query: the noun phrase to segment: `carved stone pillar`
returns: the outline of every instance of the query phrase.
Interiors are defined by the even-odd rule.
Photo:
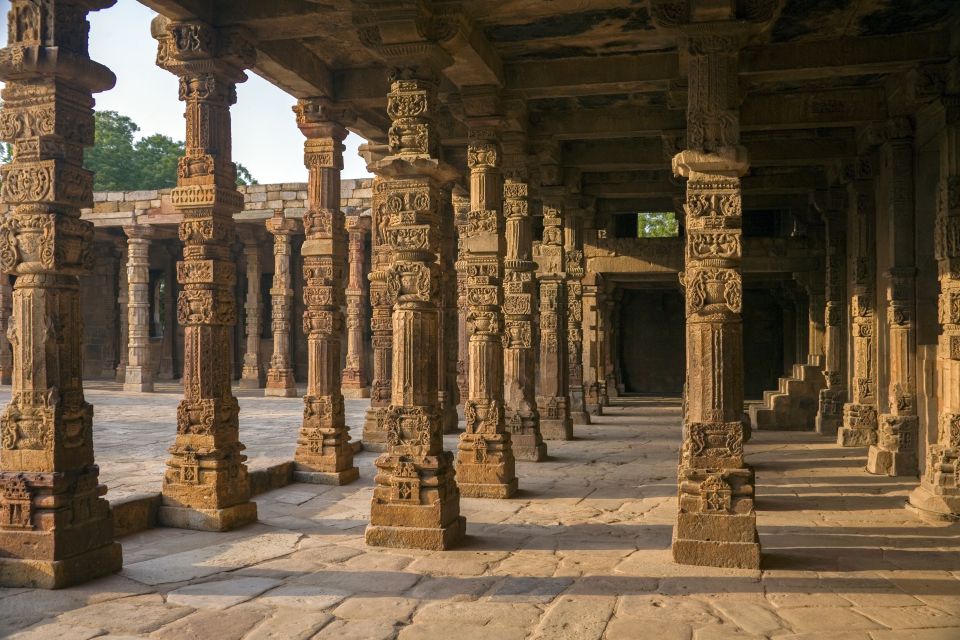
[[[41,4],[30,0],[13,0],[10,4],[8,45],[0,51],[0,78],[6,83],[2,91],[2,139],[13,144],[13,160],[2,168],[2,198],[12,209],[0,219],[0,270],[16,276],[9,336],[13,349],[12,395],[0,422],[0,587],[60,588],[120,570],[122,562],[120,545],[113,541],[112,515],[94,460],[92,406],[84,401],[82,382],[81,300],[78,276],[93,267],[93,224],[80,220],[80,208],[91,207],[93,175],[82,168],[83,147],[94,144],[93,93],[110,89],[116,80],[110,70],[88,58],[87,12],[112,6],[112,0],[49,0]]]
[[[420,65],[406,63],[392,72],[387,110],[391,120],[389,155],[372,167],[385,180],[384,211],[388,217],[384,237],[390,249],[391,263],[386,274],[387,289],[393,302],[393,357],[391,401],[383,416],[389,450],[376,459],[377,475],[366,541],[370,545],[409,548],[446,549],[460,542],[467,526],[459,511],[459,496],[451,453],[443,450],[443,427],[438,405],[440,269],[436,261],[442,239],[438,219],[451,200],[446,187],[456,178],[456,170],[439,161],[439,133],[434,123],[437,95],[437,76],[428,63]],[[438,52],[427,44],[410,45],[413,51]]]
[[[600,346],[599,299],[599,287],[595,278],[591,277],[583,285],[583,352],[582,357],[584,400],[584,407],[588,414],[595,415],[602,415],[602,404],[600,398],[600,386],[599,381],[602,377],[600,371],[599,350]]]
[[[296,397],[297,393],[295,378],[290,355],[291,343],[293,297],[291,264],[291,240],[297,229],[297,221],[284,217],[283,209],[276,209],[272,218],[266,221],[266,228],[274,237],[274,272],[271,290],[271,321],[273,337],[273,352],[267,374],[264,396],[281,397]]]
[[[820,269],[799,273],[794,276],[806,295],[807,304],[803,306],[806,310],[806,358],[804,362],[808,365],[822,367],[824,358],[824,313],[825,305],[824,282],[824,272]],[[798,357],[798,363],[802,361]]]
[[[466,294],[467,266],[463,239],[470,209],[470,198],[467,192],[459,193],[455,188],[452,195],[452,203],[454,214],[454,222],[456,227],[458,252],[455,264],[457,281],[457,384],[461,404],[468,398],[469,337],[467,326],[468,307]]]
[[[683,432],[679,470],[679,512],[673,538],[673,556],[678,563],[758,569],[760,560],[754,505],[754,472],[744,461],[743,389],[741,240],[742,210],[740,177],[749,170],[746,149],[739,144],[737,69],[739,40],[735,25],[720,25],[714,28],[692,26],[687,34],[688,72],[687,149],[673,157],[674,173],[686,178],[685,265],[681,278],[686,294],[686,390]]]
[[[539,247],[538,272],[539,287],[540,345],[537,406],[540,417],[540,429],[542,437],[547,440],[569,440],[573,437],[568,398],[568,365],[566,329],[567,312],[564,264],[563,223],[559,200],[545,200],[543,206],[544,229],[543,238]]]
[[[371,397],[370,406],[366,412],[362,439],[364,448],[375,451],[386,451],[388,447],[386,427],[384,423],[385,412],[390,403],[392,382],[392,353],[393,333],[392,318],[393,300],[387,286],[387,275],[391,260],[390,248],[386,238],[389,216],[386,210],[386,180],[376,176],[373,181],[372,212],[372,253],[370,281],[370,299],[372,310],[371,327],[373,355],[373,376],[371,382]]]
[[[875,281],[876,243],[874,182],[872,178],[864,177],[855,180],[849,185],[852,220],[848,241],[852,288],[850,295],[851,323],[851,378],[850,401],[843,406],[843,424],[837,434],[838,444],[845,447],[863,447],[877,443],[877,375],[876,360]]]
[[[349,277],[346,290],[347,310],[346,326],[347,330],[347,346],[346,365],[342,373],[342,392],[344,397],[355,398],[370,398],[369,379],[367,365],[366,343],[364,339],[364,328],[367,316],[365,289],[366,278],[364,272],[366,236],[370,231],[370,217],[354,215],[345,217],[348,236]]]
[[[159,41],[157,64],[180,78],[180,99],[186,103],[186,154],[180,161],[177,186],[171,193],[172,204],[183,216],[179,229],[184,259],[177,266],[179,284],[178,321],[184,328],[183,398],[177,410],[177,435],[163,480],[163,501],[158,518],[164,526],[223,531],[256,521],[257,507],[250,499],[250,486],[238,426],[238,403],[231,390],[233,372],[231,338],[237,316],[235,294],[236,268],[231,256],[235,233],[233,215],[243,208],[243,198],[236,188],[236,170],[231,158],[230,105],[236,101],[235,84],[247,79],[243,70],[254,63],[255,51],[239,30],[217,30],[199,21],[172,21],[158,15],[152,23],[153,36]]]
[[[914,161],[912,124],[906,117],[889,122],[885,132],[887,140],[883,150],[882,175],[888,194],[886,199],[888,203],[885,219],[888,225],[887,237],[891,267],[887,273],[887,346],[889,381],[886,411],[878,416],[878,438],[868,451],[867,470],[872,473],[891,476],[914,475],[918,473],[918,443],[919,419],[917,414],[916,347],[916,282],[914,188]]]
[[[125,370],[124,391],[147,392],[153,391],[154,368],[150,340],[150,272],[149,251],[154,230],[150,225],[128,225],[123,228],[128,238],[128,257],[126,265],[128,298],[128,356]]]
[[[843,421],[843,406],[847,398],[846,377],[847,344],[845,323],[846,313],[846,195],[843,189],[835,187],[828,190],[822,216],[825,227],[825,298],[824,321],[824,372],[825,388],[820,391],[815,430],[819,434],[835,437]]]
[[[910,494],[908,507],[923,519],[933,521],[960,521],[960,96],[951,95],[943,98],[946,124],[940,142],[940,161],[938,206],[934,234],[935,255],[939,265],[940,294],[939,299],[939,319],[941,330],[937,347],[937,375],[939,402],[939,424],[937,442],[928,447],[926,468],[919,487]]]
[[[12,312],[13,290],[9,276],[3,273],[0,277],[0,384],[10,385],[12,381],[13,359],[11,344],[7,335],[10,325],[9,320]]]
[[[517,483],[510,433],[506,431],[504,421],[503,288],[503,264],[506,251],[502,210],[503,187],[499,141],[495,131],[474,129],[468,147],[468,164],[471,170],[471,205],[467,224],[463,231],[463,244],[467,265],[466,294],[469,311],[468,320],[469,347],[468,398],[464,403],[465,431],[460,437],[457,460],[458,485],[462,494],[471,497],[510,498],[516,493]]]
[[[252,229],[241,230],[246,268],[246,280],[247,284],[245,305],[246,333],[246,347],[244,355],[242,372],[238,387],[245,389],[254,389],[263,388],[265,381],[265,373],[260,354],[262,314],[261,284],[262,268],[259,239]]]
[[[179,354],[176,351],[176,297],[175,293],[176,263],[180,251],[176,240],[170,240],[159,245],[164,261],[164,288],[162,294],[163,306],[163,328],[161,340],[161,351],[156,376],[157,380],[175,380],[175,361]]]
[[[529,205],[529,185],[525,165],[526,160],[525,145],[522,137],[508,134],[505,140],[507,177],[503,187],[506,247],[506,257],[504,261],[504,411],[506,426],[511,435],[514,455],[517,459],[537,462],[547,460],[547,445],[542,440],[536,394],[536,372],[537,364],[535,315],[537,302],[535,272],[536,266],[532,259],[532,229]]]
[[[309,175],[308,184],[307,211],[304,215],[305,240],[302,248],[304,276],[304,306],[303,326],[308,348],[308,378],[303,421],[295,454],[295,481],[343,485],[359,478],[358,468],[353,465],[353,452],[345,419],[340,362],[343,321],[341,307],[345,299],[344,276],[346,238],[344,215],[340,209],[340,173],[343,167],[343,141],[348,131],[333,118],[335,109],[324,99],[301,99],[295,108],[298,126],[306,138],[304,156]]]
[[[604,310],[605,332],[604,352],[605,370],[605,385],[602,391],[605,395],[605,406],[609,405],[609,399],[619,397],[617,370],[617,362],[619,358],[618,328],[619,322],[618,314],[619,308],[618,304],[622,295],[619,288],[608,293]]]
[[[120,265],[118,284],[119,333],[118,342],[119,362],[116,370],[115,381],[122,384],[125,382],[129,353],[129,317],[128,313],[129,291],[128,276],[126,266],[128,259],[128,244],[125,238],[117,238],[121,246]]]
[[[437,262],[440,268],[440,299],[438,345],[438,404],[444,434],[459,433],[459,417],[457,411],[459,401],[459,390],[457,384],[458,343],[457,276],[455,266],[457,235],[453,218],[451,190],[446,188],[447,197],[441,204],[441,214],[438,221],[439,247]]]
[[[590,424],[590,417],[585,408],[584,397],[583,346],[583,321],[584,317],[582,280],[584,275],[583,238],[583,211],[568,205],[564,219],[564,251],[566,280],[567,322],[568,396],[571,419],[574,424]]]

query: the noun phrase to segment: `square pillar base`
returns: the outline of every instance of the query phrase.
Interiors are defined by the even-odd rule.
[[[343,471],[335,472],[325,472],[306,469],[300,469],[298,464],[293,471],[293,478],[295,482],[314,484],[335,485],[339,486],[351,483],[359,478],[359,471],[358,467],[352,467]]]
[[[518,482],[517,478],[513,478],[510,482],[501,484],[492,484],[470,483],[458,482],[458,487],[462,497],[505,499],[512,498],[516,493],[518,489]]]
[[[545,440],[573,440],[573,424],[570,418],[562,419],[545,419],[541,417],[540,426],[541,437]]]
[[[264,390],[264,397],[276,397],[293,398],[298,396],[297,389],[294,387],[272,387],[268,384]]]
[[[371,390],[369,386],[361,387],[356,387],[342,386],[341,389],[342,397],[350,399],[362,399],[371,397]]]
[[[866,468],[869,473],[877,475],[898,476],[916,476],[918,472],[918,461],[915,453],[888,451],[876,445],[871,445],[868,452],[868,458]]]
[[[237,387],[241,389],[259,389],[264,387],[264,385],[259,379],[249,378],[241,378],[237,383]]]
[[[907,510],[914,514],[923,521],[935,524],[955,523],[960,522],[960,495],[946,495],[933,493],[922,484],[911,492],[906,506]]]
[[[548,456],[548,452],[547,445],[541,441],[539,444],[525,444],[522,436],[512,435],[512,447],[515,460],[535,462],[541,462],[547,460]]]
[[[760,543],[728,542],[695,540],[674,538],[672,545],[672,552],[674,560],[679,564],[756,570],[760,570]]]
[[[79,555],[58,561],[19,558],[0,558],[0,587],[27,588],[58,589],[78,584],[117,572],[122,568],[122,552],[120,543],[111,543]]]
[[[370,525],[366,528],[365,535],[366,543],[371,546],[394,548],[434,550],[441,551],[453,548],[462,542],[466,532],[466,519],[460,515],[448,527],[434,528],[424,528],[376,525]]]
[[[868,429],[861,429],[845,427],[841,427],[837,433],[837,444],[842,447],[851,448],[867,447],[876,443],[876,432]]]
[[[384,452],[388,450],[389,446],[386,440],[386,433],[379,418],[384,408],[380,407],[372,407],[367,409],[365,414],[362,438],[363,446],[365,450],[377,452]]]
[[[158,524],[162,526],[192,530],[221,532],[233,530],[257,521],[257,505],[253,502],[248,502],[221,509],[196,509],[187,507],[171,506],[164,505],[159,508],[158,515]]]
[[[760,547],[756,530],[756,517],[754,513],[741,514],[731,513],[688,513],[680,512],[674,529],[672,548],[675,561],[682,564],[731,568],[760,569]]]

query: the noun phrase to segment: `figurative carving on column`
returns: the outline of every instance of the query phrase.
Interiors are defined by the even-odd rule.
[[[290,352],[291,346],[293,295],[291,264],[291,241],[298,228],[297,221],[285,217],[282,209],[277,209],[271,218],[266,221],[267,230],[274,236],[274,272],[271,293],[271,325],[273,336],[273,354],[270,361],[264,394],[268,396],[283,397],[295,397],[297,393]]]
[[[539,282],[540,345],[537,400],[542,439],[572,440],[572,421],[569,410],[568,397],[566,320],[567,306],[564,267],[563,222],[560,208],[544,203],[543,208],[544,233],[539,248],[537,278]]]
[[[303,329],[307,337],[308,357],[307,393],[304,399],[304,417],[297,443],[294,477],[297,481],[341,485],[358,479],[358,469],[354,465],[349,433],[345,423],[344,400],[341,388],[341,348],[343,332],[344,272],[346,239],[343,214],[340,208],[340,175],[343,165],[343,140],[348,133],[341,124],[350,114],[322,99],[300,99],[295,109],[298,127],[306,137],[304,159],[309,173],[307,211],[304,215],[305,240],[303,245],[304,301]]]
[[[252,228],[241,229],[246,265],[246,299],[244,308],[246,316],[246,346],[241,377],[238,387],[248,389],[263,388],[265,381],[265,373],[260,353],[262,313],[261,286],[262,269],[259,238]]]
[[[436,262],[441,240],[438,230],[438,217],[451,196],[445,188],[457,176],[454,169],[438,160],[439,134],[433,122],[437,96],[437,76],[429,66],[410,65],[391,72],[387,109],[392,122],[389,133],[389,155],[371,167],[384,178],[385,189],[383,209],[387,216],[385,234],[392,262],[386,272],[386,285],[393,307],[393,356],[391,402],[382,415],[389,449],[376,460],[377,473],[366,543],[376,546],[446,549],[460,542],[465,531],[465,520],[459,513],[459,492],[456,484],[452,453],[443,450],[442,427],[438,404],[438,353],[440,270]]]
[[[851,183],[852,224],[850,230],[853,235],[854,254],[849,256],[853,289],[850,296],[852,357],[851,363],[852,385],[850,392],[850,401],[843,406],[843,424],[837,435],[839,445],[846,447],[864,447],[876,443],[877,433],[877,399],[876,392],[877,378],[875,333],[876,329],[875,306],[875,269],[876,249],[874,184],[873,179],[865,176]],[[861,159],[857,164],[869,177],[869,160]]]
[[[460,437],[457,461],[458,485],[462,494],[471,497],[509,498],[517,491],[517,481],[510,434],[504,424],[503,290],[502,286],[504,257],[506,252],[502,208],[501,152],[496,133],[490,130],[473,130],[468,148],[468,164],[471,170],[471,206],[463,233],[463,246],[467,264],[466,294],[469,313],[467,318],[469,339],[468,397],[464,402],[465,431]]]
[[[124,391],[153,392],[154,367],[152,359],[150,336],[150,270],[149,251],[154,230],[151,226],[134,224],[125,226],[124,231],[128,238],[128,259],[126,267],[128,299],[128,356],[125,370]]]
[[[687,34],[688,72],[688,148],[673,157],[674,173],[686,178],[685,231],[687,235],[684,268],[681,278],[686,298],[686,387],[683,432],[679,470],[679,511],[672,544],[673,558],[679,563],[757,569],[761,563],[754,507],[754,472],[744,461],[743,389],[741,241],[742,209],[740,177],[749,169],[746,151],[739,143],[737,64],[740,39],[735,32],[743,26],[718,24],[716,33],[709,29]]]
[[[183,217],[178,232],[183,245],[183,259],[176,267],[181,288],[177,308],[178,322],[184,329],[183,398],[177,410],[177,434],[164,477],[160,522],[168,526],[208,530],[229,530],[256,520],[256,504],[250,501],[250,485],[238,425],[239,406],[230,386],[233,372],[231,338],[237,317],[235,296],[236,268],[231,256],[235,233],[233,215],[243,208],[243,197],[236,189],[236,168],[231,159],[230,107],[236,100],[236,83],[246,80],[244,69],[253,65],[256,51],[240,30],[217,30],[199,21],[175,22],[158,15],[151,27],[158,44],[157,64],[180,78],[179,98],[186,106],[186,149],[178,168],[178,185],[171,193],[172,204]]]
[[[366,238],[370,230],[370,218],[365,216],[352,215],[345,217],[349,243],[349,278],[346,290],[347,310],[347,344],[346,365],[342,373],[342,388],[344,397],[355,398],[366,398],[370,396],[369,378],[367,368],[366,340],[364,334],[364,327],[367,323],[367,312],[364,269]]]
[[[80,219],[80,209],[92,207],[93,175],[82,167],[83,147],[94,145],[93,93],[111,89],[116,79],[107,68],[89,59],[87,50],[88,12],[112,6],[112,0],[62,1],[13,0],[10,4],[8,43],[0,52],[0,77],[3,81],[0,134],[13,146],[12,161],[2,167],[2,198],[12,209],[0,219],[0,271],[15,276],[9,334],[13,355],[11,398],[0,421],[0,587],[60,588],[117,571],[122,565],[120,545],[113,541],[113,519],[94,460],[93,407],[84,400],[81,299],[78,276],[93,270],[93,224]]]

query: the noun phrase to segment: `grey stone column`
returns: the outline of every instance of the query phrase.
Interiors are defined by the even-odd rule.
[[[128,238],[127,280],[128,286],[128,358],[125,370],[124,391],[147,392],[153,391],[154,374],[150,341],[150,272],[149,251],[154,232],[152,227],[144,225],[128,225],[123,228]]]
[[[243,242],[244,247],[243,251],[246,264],[246,284],[245,318],[246,342],[242,372],[238,387],[246,389],[263,388],[265,383],[265,371],[260,352],[262,325],[262,298],[261,290],[262,264],[259,239],[252,229],[241,229],[239,234]]]

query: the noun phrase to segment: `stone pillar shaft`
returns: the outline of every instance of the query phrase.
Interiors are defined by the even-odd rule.
[[[938,208],[934,232],[935,254],[939,264],[940,293],[939,300],[939,319],[941,330],[937,347],[937,378],[939,401],[938,441],[928,447],[926,468],[919,487],[912,492],[909,499],[909,507],[922,518],[933,521],[960,521],[960,190],[960,96],[950,95],[943,98],[946,124],[941,140]]]
[[[443,426],[438,404],[438,373],[441,272],[436,261],[442,240],[438,219],[451,199],[446,187],[456,175],[454,170],[438,160],[439,134],[433,122],[437,96],[437,75],[426,61],[393,70],[387,108],[391,119],[389,156],[374,164],[374,171],[385,178],[386,241],[390,249],[391,263],[386,274],[386,287],[393,302],[393,356],[391,401],[383,416],[389,449],[376,460],[377,473],[366,542],[375,546],[445,549],[459,543],[465,531],[465,519],[459,514],[459,496],[451,453],[443,450]]]
[[[602,299],[601,287],[596,284],[584,284],[583,289],[583,352],[582,363],[584,374],[583,378],[584,394],[584,407],[588,414],[595,415],[602,415],[602,405],[600,389],[600,382],[602,378],[600,355],[601,342],[600,310]]]
[[[307,336],[308,370],[304,415],[296,452],[294,477],[297,481],[341,485],[358,479],[358,469],[353,464],[353,453],[345,420],[340,361],[343,328],[342,305],[345,299],[344,280],[345,247],[344,216],[340,208],[340,175],[343,165],[343,140],[347,134],[346,129],[332,119],[333,108],[326,100],[299,100],[295,109],[299,128],[306,137],[304,156],[309,175],[307,211],[304,216],[305,241],[302,248],[304,276],[304,332]]]
[[[843,421],[843,405],[846,400],[846,331],[845,327],[846,305],[846,195],[841,188],[835,187],[828,190],[826,207],[822,214],[825,228],[825,294],[824,317],[824,372],[825,388],[820,391],[818,413],[816,419],[816,432],[834,438]]]
[[[8,275],[2,274],[0,278],[0,384],[10,385],[12,380],[13,356],[9,339],[7,333],[10,327],[9,321],[12,311],[12,286]]]
[[[504,185],[504,203],[506,254],[504,265],[504,320],[505,324],[504,357],[504,407],[506,427],[510,431],[514,454],[517,459],[537,462],[547,459],[547,446],[541,437],[535,385],[537,364],[535,315],[537,303],[535,273],[536,266],[532,259],[532,234],[529,204],[529,186],[526,180],[526,172],[516,166],[525,162],[525,153],[516,153],[511,156],[521,158],[513,162]]]
[[[867,469],[870,473],[894,476],[918,474],[918,442],[919,420],[917,413],[916,348],[916,281],[914,191],[914,158],[911,121],[897,118],[888,124],[888,138],[883,150],[882,175],[887,191],[886,218],[891,267],[886,273],[887,325],[887,349],[889,380],[886,411],[878,416],[878,435],[876,444],[871,446],[868,453]]]
[[[468,398],[464,403],[465,431],[460,438],[457,460],[458,485],[462,494],[471,497],[510,498],[517,490],[517,481],[510,434],[504,426],[503,281],[503,265],[506,248],[502,211],[501,151],[496,133],[486,130],[473,130],[468,148],[468,164],[471,170],[470,211],[463,232],[463,243],[467,266],[466,295],[469,311],[468,320],[469,347]]]
[[[176,265],[180,287],[177,318],[184,329],[183,398],[177,410],[177,434],[164,477],[159,520],[163,525],[206,530],[229,530],[256,520],[256,504],[250,501],[250,488],[238,423],[239,406],[231,388],[233,372],[231,338],[237,317],[235,296],[236,268],[231,254],[235,235],[233,216],[243,208],[243,198],[236,188],[236,169],[231,158],[230,107],[236,100],[235,84],[247,79],[243,69],[252,65],[255,51],[239,32],[217,30],[199,21],[173,22],[159,15],[152,23],[152,32],[158,43],[157,64],[180,78],[180,98],[186,105],[186,153],[180,160],[177,186],[171,193],[172,204],[183,216],[178,232],[183,245],[183,260]]]
[[[126,371],[129,355],[129,319],[128,310],[129,294],[128,275],[126,266],[128,261],[128,245],[125,239],[120,239],[122,243],[118,284],[119,334],[118,346],[119,360],[116,372],[115,381],[122,384],[126,381]]]
[[[455,265],[457,236],[453,218],[452,203],[452,194],[441,203],[441,214],[438,221],[439,245],[437,260],[440,270],[440,295],[438,349],[438,403],[444,434],[458,433],[459,420],[457,409],[459,402],[459,389],[457,384],[458,344],[457,276]],[[451,193],[449,189],[445,188],[447,194]]]
[[[273,336],[273,352],[268,370],[265,391],[265,396],[284,397],[293,397],[297,395],[296,384],[290,354],[293,300],[291,264],[291,240],[297,229],[296,220],[285,218],[282,209],[278,209],[266,223],[267,230],[274,236],[274,272],[271,290],[271,325]]]
[[[572,440],[572,420],[570,415],[568,397],[568,365],[566,328],[567,312],[562,229],[563,224],[562,213],[557,201],[543,203],[544,233],[539,249],[538,274],[539,285],[540,343],[537,404],[540,417],[540,431],[544,439]]]
[[[371,382],[371,402],[365,416],[363,435],[364,448],[376,451],[385,451],[388,447],[386,429],[384,423],[385,410],[389,406],[392,383],[392,352],[393,336],[392,315],[393,301],[387,286],[387,272],[391,262],[390,251],[386,238],[389,215],[386,210],[386,181],[376,176],[373,181],[372,212],[372,267],[370,277],[370,300],[372,309],[371,326],[373,357],[373,376]]]
[[[469,337],[467,326],[468,307],[466,294],[467,266],[464,250],[464,234],[468,222],[470,207],[470,199],[468,194],[462,195],[454,191],[452,198],[455,225],[457,233],[457,259],[455,264],[457,283],[457,384],[460,402],[464,402],[468,396]]]
[[[260,250],[257,235],[251,232],[243,237],[247,284],[245,305],[246,331],[246,344],[241,377],[239,384],[240,388],[250,389],[263,388],[265,380],[265,373],[260,353],[262,314],[261,284],[262,268]]]
[[[673,538],[673,557],[679,563],[758,569],[760,560],[754,505],[754,472],[744,461],[743,391],[741,238],[742,208],[740,177],[749,169],[746,151],[739,143],[739,121],[737,83],[738,39],[725,32],[715,34],[708,30],[687,37],[688,73],[687,149],[673,157],[674,172],[686,178],[685,265],[681,278],[686,296],[686,399],[679,471],[679,512]]]
[[[567,320],[568,396],[571,418],[574,424],[590,424],[590,417],[586,410],[584,395],[583,334],[584,314],[583,287],[582,282],[584,274],[583,239],[583,211],[574,207],[567,207],[564,219],[564,249],[567,296]]]
[[[124,230],[128,238],[128,257],[126,267],[128,299],[128,356],[125,370],[124,391],[146,392],[153,391],[154,371],[150,341],[150,272],[149,251],[154,231],[152,227],[141,225],[124,226]]]
[[[853,181],[849,187],[852,219],[848,241],[850,248],[849,260],[852,288],[850,292],[851,364],[851,384],[848,403],[843,406],[843,424],[837,435],[839,445],[846,447],[862,447],[877,443],[877,389],[875,296],[876,242],[875,184],[872,178],[862,178]]]
[[[51,0],[43,3],[15,0],[10,2],[8,44],[0,53],[0,78],[6,83],[2,91],[2,138],[13,145],[12,161],[2,167],[2,199],[12,210],[0,220],[0,271],[17,276],[13,290],[10,338],[13,355],[11,399],[0,419],[0,587],[59,588],[117,571],[122,565],[120,545],[113,541],[112,517],[94,459],[92,406],[85,401],[82,383],[82,322],[79,277],[94,266],[93,225],[80,219],[80,209],[92,206],[93,175],[82,168],[83,147],[94,145],[93,93],[111,89],[116,79],[107,68],[89,59],[87,12],[111,6],[111,0]]]
[[[342,389],[344,397],[357,398],[367,398],[370,394],[366,347],[364,331],[367,315],[364,266],[365,262],[365,239],[370,230],[370,218],[355,215],[346,217],[346,226],[348,237],[349,278],[346,290],[347,310],[347,346],[346,365],[342,373]]]

